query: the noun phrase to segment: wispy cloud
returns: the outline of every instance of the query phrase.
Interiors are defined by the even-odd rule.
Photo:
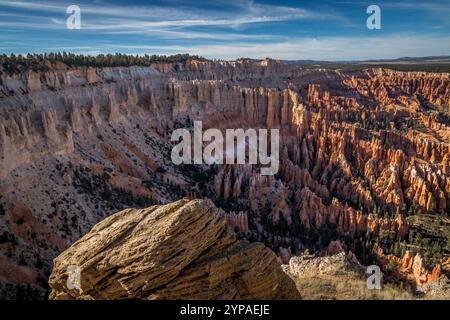
[[[104,34],[113,35],[134,35],[157,36],[162,39],[186,39],[226,41],[249,40],[262,40],[260,39],[269,40],[279,40],[287,38],[285,37],[268,34],[257,34],[253,35],[249,34],[229,33],[196,32],[197,31],[181,31],[161,29],[147,29],[145,30],[127,30],[123,31],[119,30],[114,31],[104,32]]]
[[[385,1],[377,1],[376,4],[380,6],[382,10],[399,11],[419,12],[423,12],[430,15],[436,19],[443,20],[450,23],[449,17],[450,15],[450,6],[448,0],[435,0],[431,1],[429,0],[425,1],[417,0],[395,1]],[[360,5],[367,6],[375,2],[371,0],[362,1],[354,0],[340,0],[336,3],[352,5]]]
[[[35,2],[31,0],[0,0],[0,38],[4,52],[15,52],[8,41],[19,39],[16,35],[20,33],[23,44],[17,46],[17,50],[39,51],[52,50],[71,50],[79,52],[107,52],[122,51],[130,53],[143,53],[147,51],[164,54],[180,52],[187,52],[204,56],[222,58],[235,58],[243,56],[262,58],[268,56],[285,59],[313,59],[334,60],[388,58],[401,56],[450,54],[450,37],[449,22],[442,18],[450,16],[450,4],[437,0],[422,2],[410,0],[391,2],[381,0],[383,30],[369,32],[365,25],[366,13],[364,6],[372,3],[368,0],[328,1],[324,3],[292,1],[288,4],[282,5],[254,0],[210,0],[206,3],[199,0],[177,0],[138,2],[116,4],[100,1],[76,0],[81,9],[81,30],[66,30],[67,7],[74,2],[50,0]],[[415,29],[416,22],[409,19],[410,12],[428,19]],[[403,30],[393,30],[403,24]]]
[[[138,53],[149,50],[169,54],[180,52],[202,55],[209,57],[228,59],[235,59],[241,57],[251,57],[256,58],[275,57],[288,60],[299,60],[304,59],[338,61],[349,60],[389,59],[405,56],[416,56],[449,55],[450,36],[437,39],[430,35],[418,36],[403,36],[396,36],[365,38],[361,37],[348,38],[344,37],[310,38],[299,39],[292,41],[274,43],[269,46],[264,43],[240,43],[217,45],[179,46],[136,45],[118,46],[118,49],[127,49],[131,52]],[[110,48],[104,48],[107,52]]]
[[[225,41],[248,40],[264,38],[268,39],[275,38],[275,35],[263,34],[243,34],[242,29],[248,26],[290,21],[327,19],[327,14],[317,13],[296,7],[262,4],[249,0],[226,2],[214,1],[217,7],[193,7],[182,4],[176,6],[163,6],[154,4],[135,6],[116,5],[99,2],[93,3],[80,3],[83,31],[109,35],[135,35],[154,36],[160,39],[188,39]],[[19,28],[27,30],[42,29],[55,30],[59,28],[64,31],[66,23],[66,9],[69,3],[43,2],[0,0],[0,7],[6,7],[25,10],[19,16],[14,12],[1,13],[6,17],[0,24],[3,28]],[[192,30],[192,28],[212,27],[204,31]],[[40,16],[30,19],[30,14],[38,12]],[[237,29],[241,33],[236,33]]]
[[[138,21],[137,25],[141,25],[144,23],[143,18],[146,18],[146,27],[155,27],[212,26],[216,25],[221,26],[250,24],[267,22],[297,20],[302,19],[320,19],[327,15],[315,13],[304,9],[284,6],[258,4],[249,0],[228,3],[228,10],[200,9],[180,6],[179,8],[171,7],[164,7],[155,5],[139,6],[120,6],[109,4],[97,4],[93,3],[85,4],[78,4],[81,8],[83,15],[87,15],[87,19],[93,18],[97,21],[102,21],[101,17],[115,17],[123,19],[123,24],[117,27],[129,26],[129,18]],[[66,5],[60,3],[56,4],[51,2],[37,4],[32,2],[0,0],[0,6],[12,7],[30,10],[36,10],[51,13],[60,13],[64,14],[68,4]],[[228,19],[230,11],[234,12],[233,17]],[[116,19],[114,23],[121,22],[120,19]],[[103,24],[95,24],[100,28]]]

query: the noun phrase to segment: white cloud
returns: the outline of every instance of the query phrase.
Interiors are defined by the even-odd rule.
[[[99,34],[109,34],[150,35],[158,39],[178,39],[230,41],[283,38],[279,36],[260,34],[244,34],[241,29],[250,25],[307,19],[323,19],[330,18],[325,14],[312,12],[301,8],[275,5],[259,4],[249,0],[227,1],[217,0],[213,3],[223,6],[206,6],[202,8],[188,6],[185,2],[176,6],[160,6],[154,5],[132,6],[104,4],[100,2],[77,4],[81,7],[82,30]],[[26,30],[41,29],[55,30],[59,28],[63,31],[66,27],[66,4],[59,2],[42,2],[38,3],[23,1],[0,0],[0,7],[10,7],[27,10],[21,11],[21,19],[17,19],[16,14],[9,12],[1,13],[7,18],[0,24],[5,28],[14,28]],[[195,31],[191,29],[205,27],[205,32]],[[30,10],[35,13],[31,15]]]
[[[450,37],[412,36],[405,35],[403,36],[365,37],[354,37],[350,38],[340,37],[316,38],[307,38],[275,43],[238,43],[214,45],[210,44],[193,46],[161,46],[147,45],[116,46],[120,49],[126,49],[137,52],[148,50],[156,51],[162,54],[172,54],[176,52],[185,52],[205,56],[211,58],[234,59],[241,57],[261,58],[270,57],[278,59],[295,60],[307,59],[320,60],[359,60],[396,58],[406,56],[450,55]]]
[[[450,36],[402,35],[355,37],[289,38],[292,34],[283,35],[253,34],[241,30],[253,24],[266,24],[283,21],[334,19],[348,27],[348,21],[334,13],[312,12],[301,8],[257,3],[251,0],[210,0],[210,6],[198,7],[186,5],[186,1],[177,2],[177,5],[165,6],[148,5],[134,6],[104,4],[100,1],[79,4],[82,11],[82,24],[81,35],[98,36],[94,43],[78,39],[72,44],[84,46],[92,45],[101,52],[113,52],[119,49],[141,53],[147,49],[155,53],[167,54],[179,52],[186,52],[214,58],[232,59],[244,56],[256,58],[270,57],[284,59],[336,60],[390,58],[405,56],[450,55]],[[0,0],[0,7],[11,7],[22,9],[20,13],[2,12],[0,26],[6,29],[20,31],[37,30],[49,30],[48,34],[42,31],[42,37],[52,38],[55,30],[65,31],[66,6],[71,3],[54,2],[50,0],[39,2]],[[132,35],[142,35],[140,43],[129,46],[127,43]],[[411,8],[418,2],[412,1],[405,1],[396,6],[401,9]],[[435,5],[423,4],[422,9],[435,12],[440,9]],[[36,43],[34,47],[39,47],[41,42],[25,36],[24,44]],[[63,39],[56,37],[52,44],[59,43],[65,44],[72,39],[68,36]],[[270,26],[265,26],[266,33],[271,33]]]
[[[146,30],[107,31],[103,34],[118,35],[137,35],[156,36],[161,39],[185,39],[208,40],[233,41],[271,39],[281,39],[285,37],[271,35],[269,34],[256,34],[254,35],[250,34],[228,33],[197,32],[193,31],[180,31],[160,29],[150,29]]]
[[[191,8],[189,5],[174,7],[164,7],[155,5],[137,6],[120,6],[108,4],[94,3],[79,3],[82,14],[92,15],[93,20],[101,21],[102,17],[115,17],[123,19],[123,23],[122,27],[129,24],[129,19],[132,19],[140,24],[146,22],[148,27],[194,26],[217,25],[231,26],[267,22],[296,20],[303,19],[319,19],[324,17],[324,15],[311,12],[305,9],[282,6],[257,4],[252,1],[239,1],[235,2],[228,2],[228,10]],[[12,7],[16,8],[32,10],[45,11],[49,13],[65,13],[67,5],[59,3],[47,2],[36,3],[23,1],[0,0],[0,6]],[[114,22],[121,26],[120,19]],[[231,11],[234,18],[228,18]],[[101,27],[102,23],[97,26]]]

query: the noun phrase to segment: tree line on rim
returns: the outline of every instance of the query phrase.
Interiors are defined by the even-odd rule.
[[[44,61],[55,62],[60,62],[70,66],[110,67],[145,66],[150,66],[154,63],[161,62],[173,63],[176,62],[183,63],[189,60],[195,60],[206,61],[207,59],[203,57],[195,55],[184,54],[168,55],[130,55],[118,53],[112,54],[86,55],[63,52],[56,53],[36,53],[24,55],[19,54],[17,55],[13,54],[9,55],[4,54],[0,55],[0,65],[7,71],[13,71],[22,68],[26,68],[43,66]]]

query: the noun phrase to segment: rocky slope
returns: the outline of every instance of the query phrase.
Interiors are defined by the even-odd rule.
[[[49,63],[41,70],[32,69],[13,73],[0,71],[0,296],[7,298],[46,297],[52,259],[85,234],[100,220],[127,207],[142,207],[175,201],[189,194],[210,199],[225,211],[229,222],[241,238],[262,242],[279,254],[289,252],[297,255],[306,248],[317,252],[327,247],[332,240],[339,240],[364,263],[378,261],[372,250],[377,243],[385,254],[403,256],[407,249],[423,257],[425,268],[430,271],[450,256],[450,233],[446,224],[435,234],[409,223],[408,217],[426,214],[441,221],[450,214],[450,197],[449,74],[409,73],[378,69],[359,71],[303,68],[270,60],[221,62],[191,60],[184,63],[156,63],[150,67],[118,67],[108,68],[70,67],[61,63]],[[174,128],[191,127],[194,120],[203,120],[203,128],[280,128],[280,170],[276,176],[260,176],[260,168],[246,165],[203,166],[174,165],[170,159],[170,135]]]
[[[111,216],[95,225],[93,229],[54,260],[54,268],[49,281],[52,291],[49,299],[245,299],[298,299],[300,296],[292,280],[282,271],[275,254],[261,243],[250,243],[244,240],[236,240],[233,232],[229,231],[223,211],[218,210],[210,201],[196,200],[181,200],[165,206],[155,206],[144,209],[127,209]],[[68,288],[67,283],[69,266],[75,265],[80,268],[80,288]]]
[[[301,255],[290,258],[286,264],[282,265],[283,270],[293,278],[304,299],[349,299],[353,300],[366,299],[385,300],[410,299],[450,299],[450,281],[442,272],[441,268],[435,268],[432,272],[428,272],[424,267],[422,259],[418,253],[414,258],[409,250],[401,260],[393,255],[386,256],[382,253],[380,248],[376,245],[378,261],[377,265],[381,267],[380,289],[368,289],[367,283],[369,275],[373,272],[367,273],[368,267],[360,264],[356,257],[351,251],[346,253],[339,241],[332,241],[326,250],[320,253],[312,254],[305,252]],[[394,270],[388,270],[391,266]],[[392,262],[393,266],[388,263]]]
[[[307,254],[292,258],[288,264],[281,267],[294,279],[299,289],[302,293],[302,298],[306,300],[405,300],[416,299],[416,297],[405,289],[382,280],[382,290],[369,290],[367,287],[367,279],[366,268],[355,262],[351,261],[344,252],[334,254],[325,256],[318,256]],[[446,297],[442,295],[439,297]]]

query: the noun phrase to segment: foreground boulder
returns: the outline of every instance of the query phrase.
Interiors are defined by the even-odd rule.
[[[282,271],[275,254],[261,243],[252,243],[236,239],[233,233],[228,230],[224,216],[210,201],[200,200],[189,201],[184,199],[164,206],[155,206],[144,209],[126,209],[107,218],[94,226],[92,230],[54,260],[54,267],[48,283],[52,290],[49,299],[255,299],[298,299],[300,296],[292,280]],[[80,271],[80,286],[68,286],[69,271],[76,265]]]

